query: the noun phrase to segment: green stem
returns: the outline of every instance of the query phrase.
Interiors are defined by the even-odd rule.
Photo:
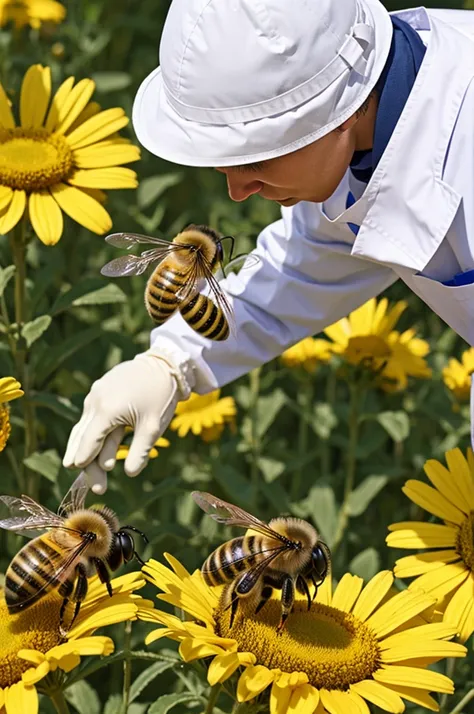
[[[323,479],[329,477],[330,473],[330,441],[329,437],[321,441],[321,475]],[[336,382],[337,384],[335,369],[330,369],[326,384],[326,403],[331,407],[334,405],[336,397]]]
[[[259,367],[250,372],[250,409],[251,431],[251,474],[252,496],[253,507],[257,507],[260,472],[258,462],[260,454],[260,438],[258,428],[258,402],[260,390],[260,380],[261,368]]]
[[[446,665],[446,675],[449,679],[453,680],[455,672],[457,662],[457,658],[448,658]],[[440,698],[440,712],[445,712],[447,707],[448,700],[449,694],[443,694]]]
[[[474,700],[474,688],[472,688],[463,698],[456,706],[455,708],[451,710],[450,714],[462,714],[462,711],[465,705],[467,705],[473,698]]]
[[[206,708],[204,714],[213,714],[215,704],[216,704],[219,696],[222,685],[218,683],[212,687],[211,686],[209,697]]]
[[[166,659],[165,657],[159,656],[153,653],[147,653],[143,652],[139,653],[133,652],[126,652],[122,650],[109,657],[96,661],[94,661],[82,669],[78,671],[76,675],[68,679],[66,686],[68,688],[79,681],[86,679],[101,669],[112,665],[118,662],[124,661],[128,657],[131,661],[136,659],[143,660],[162,661]]]
[[[123,689],[123,696],[120,714],[127,714],[129,705],[131,681],[131,645],[132,623],[130,620],[125,623],[124,650],[125,654],[123,672],[124,670]]]
[[[308,450],[308,443],[309,427],[311,422],[314,394],[314,382],[310,375],[309,379],[305,379],[298,391],[297,400],[300,407],[300,414],[298,440],[298,454],[299,460],[303,460]],[[300,465],[293,478],[291,492],[292,501],[297,501],[300,495],[303,474],[309,464],[305,463],[306,466]]]
[[[349,521],[349,500],[354,487],[356,471],[356,454],[359,432],[359,404],[360,392],[358,383],[349,383],[350,396],[350,400],[348,424],[348,445],[346,465],[346,475],[345,479],[343,501],[339,512],[339,516],[336,533],[331,551],[335,553],[342,541]]]
[[[26,222],[23,218],[15,227],[10,235],[10,245],[15,266],[14,283],[15,309],[15,318],[17,329],[17,340],[14,347],[14,355],[16,367],[16,378],[20,381],[24,394],[22,400],[25,428],[24,459],[36,450],[36,431],[34,406],[31,400],[31,387],[28,366],[28,351],[26,342],[21,333],[24,325],[28,321],[27,308],[26,281],[26,246],[27,242],[25,230]],[[33,498],[37,498],[38,475],[27,469],[22,465],[22,477],[25,484],[27,493]]]
[[[57,689],[51,692],[48,692],[48,696],[49,696],[56,710],[57,714],[71,714],[69,709],[62,690]]]

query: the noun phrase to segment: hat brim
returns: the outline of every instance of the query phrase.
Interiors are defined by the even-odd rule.
[[[154,155],[177,164],[198,167],[225,167],[258,162],[282,156],[304,147],[327,134],[355,113],[365,101],[375,86],[381,74],[389,52],[393,30],[390,16],[379,0],[358,0],[367,14],[371,18],[375,33],[375,60],[368,75],[359,83],[346,90],[348,99],[339,103],[336,112],[332,111],[329,122],[321,123],[325,108],[330,106],[334,111],[334,100],[331,95],[336,89],[331,87],[293,110],[250,122],[221,125],[195,122],[181,117],[167,100],[161,69],[157,68],[146,77],[139,88],[133,105],[133,125],[139,142]]]

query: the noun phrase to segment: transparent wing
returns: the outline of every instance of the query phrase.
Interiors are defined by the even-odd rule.
[[[71,513],[84,508],[86,496],[89,490],[89,485],[84,471],[82,471],[75,480],[63,499],[58,509],[58,514],[62,519]]]
[[[105,237],[106,242],[116,247],[128,250],[138,245],[145,244],[154,244],[164,246],[171,246],[170,242],[166,240],[146,235],[131,233],[114,233]]]
[[[240,272],[240,270],[246,270],[255,266],[261,262],[261,260],[259,256],[252,254],[243,254],[238,256],[226,264],[224,268],[219,267],[213,276],[219,281],[225,278],[230,272]]]
[[[28,496],[22,496],[19,498],[7,496],[0,496],[0,502],[4,503],[13,515],[11,517],[0,520],[0,528],[21,534],[23,533],[30,537],[36,537],[37,533],[52,527],[61,527],[63,523],[63,518],[42,506]],[[36,534],[31,532],[36,530]]]
[[[234,328],[235,322],[232,307],[224,291],[220,286],[213,273],[210,265],[201,253],[196,253],[193,259],[193,263],[189,275],[183,288],[177,291],[177,297],[182,302],[193,296],[197,292],[201,290],[201,284],[204,280],[209,287],[209,296],[213,301],[224,313],[229,324],[231,331],[234,332]]]
[[[266,524],[242,509],[229,503],[217,498],[210,493],[195,491],[192,494],[193,499],[202,510],[212,518],[220,523],[246,528],[250,528],[264,535],[275,539],[287,544],[289,540],[275,531]]]
[[[154,262],[161,261],[169,254],[178,251],[189,250],[188,246],[179,244],[179,245],[174,244],[167,241],[161,241],[163,247],[149,250],[142,252],[140,256],[131,255],[121,256],[110,261],[101,268],[101,274],[107,277],[120,277],[135,276],[143,274],[148,267]]]

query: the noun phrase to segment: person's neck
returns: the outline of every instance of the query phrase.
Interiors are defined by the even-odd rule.
[[[373,144],[376,118],[378,106],[378,99],[375,93],[371,93],[368,105],[365,111],[361,113],[355,126],[355,151],[361,151],[373,149]]]

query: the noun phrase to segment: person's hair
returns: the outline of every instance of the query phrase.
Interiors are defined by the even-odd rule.
[[[372,99],[376,94],[375,90],[374,88],[361,106],[356,112],[357,119],[358,118],[366,114],[369,108],[370,103]]]

